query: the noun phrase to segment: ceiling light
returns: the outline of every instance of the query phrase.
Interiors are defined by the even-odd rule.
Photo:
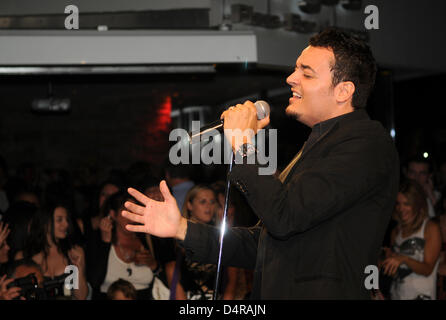
[[[299,9],[303,12],[308,14],[312,14],[319,13],[321,9],[321,0],[303,0],[305,1],[300,1],[298,4]]]

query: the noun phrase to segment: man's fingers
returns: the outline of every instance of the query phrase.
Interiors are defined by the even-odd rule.
[[[142,223],[143,225],[144,221],[144,217],[143,216],[132,213],[125,210],[122,211],[122,216],[134,222]]]
[[[134,197],[137,200],[145,205],[148,205],[150,202],[151,201],[150,198],[149,198],[140,192],[135,189],[131,188],[128,188],[128,193]]]
[[[243,105],[239,104],[235,105],[237,106],[231,106],[226,110],[222,113],[220,119],[224,119],[230,111],[231,113],[235,112],[240,111],[240,107]]]
[[[257,109],[255,105],[252,101],[246,100],[243,105],[244,106],[245,106],[252,110],[253,112],[257,113]]]
[[[126,209],[127,209],[131,212],[136,214],[143,215],[144,213],[144,208],[146,207],[143,207],[129,201],[126,201],[124,205]]]
[[[137,232],[145,232],[144,226],[140,225],[134,225],[128,224],[127,223],[126,228],[128,231]]]
[[[257,126],[258,130],[262,129],[267,126],[270,122],[270,117],[269,115],[263,119],[259,120],[258,119]]]
[[[160,190],[166,202],[167,201],[172,201],[172,199],[174,199],[170,192],[166,182],[167,181],[163,180],[160,183]]]

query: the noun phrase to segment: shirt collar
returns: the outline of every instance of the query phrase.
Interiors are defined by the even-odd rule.
[[[332,118],[326,120],[318,123],[313,126],[311,134],[312,135],[314,134],[318,136],[318,137],[322,135],[331,129],[335,124],[337,122],[343,119],[348,116],[351,112],[348,113],[344,114],[343,114],[339,116]]]
[[[361,118],[367,117],[365,112],[362,108],[351,112],[346,113],[336,117],[334,117],[318,123],[314,125],[311,132],[309,137],[306,142],[305,150],[308,150],[311,145],[315,143],[318,139],[332,128],[337,123],[342,120],[352,118],[350,119],[356,118],[360,119]]]

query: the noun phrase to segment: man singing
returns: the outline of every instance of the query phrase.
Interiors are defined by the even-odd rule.
[[[260,221],[255,227],[226,230],[222,265],[255,269],[252,299],[367,299],[371,296],[364,284],[366,267],[377,263],[380,248],[396,197],[399,180],[399,164],[397,152],[389,135],[379,122],[370,120],[365,110],[366,103],[375,81],[376,65],[370,49],[365,43],[346,33],[335,29],[328,29],[310,38],[310,44],[297,59],[294,72],[286,79],[292,93],[286,113],[313,129],[302,148],[279,176],[259,175],[259,164],[234,164],[229,179],[244,195]],[[130,192],[143,206],[127,202],[124,216],[142,225],[127,225],[128,230],[153,234],[160,237],[175,237],[185,249],[190,259],[206,263],[217,263],[220,230],[189,221],[182,217],[174,199],[163,180],[160,185],[165,201],[157,202],[130,188]],[[233,151],[243,158],[255,157],[256,151],[251,144],[254,133],[268,124],[269,118],[257,121],[256,109],[251,101],[230,108],[222,114],[226,137],[232,144]]]

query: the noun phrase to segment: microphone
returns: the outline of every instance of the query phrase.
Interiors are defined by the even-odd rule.
[[[193,132],[189,133],[190,141],[191,144],[200,141],[201,136],[213,130],[216,130],[220,132],[223,130],[224,119],[220,119],[205,126],[201,127],[198,132]],[[254,103],[257,111],[257,120],[261,120],[269,116],[270,112],[270,106],[265,100],[259,100]]]

